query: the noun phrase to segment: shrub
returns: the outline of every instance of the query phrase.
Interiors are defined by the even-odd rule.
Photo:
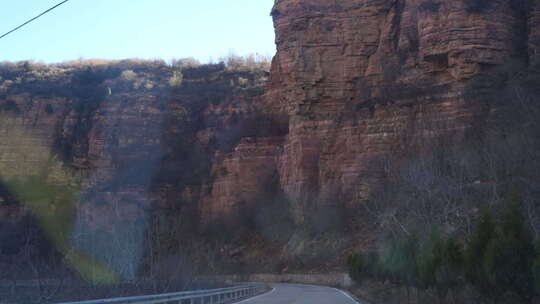
[[[196,68],[200,66],[202,66],[201,65],[200,61],[194,58],[190,57],[187,58],[175,59],[172,60],[171,65],[174,67],[181,68],[179,69],[188,68]]]
[[[155,85],[151,80],[146,80],[144,83],[144,88],[148,90],[153,89]]]
[[[178,87],[182,84],[183,80],[183,74],[179,71],[174,71],[173,74],[169,80],[169,85],[172,87]]]
[[[77,85],[83,86],[95,86],[103,84],[104,80],[111,79],[117,77],[121,75],[119,71],[116,67],[103,66],[93,67],[89,66],[82,69],[77,69],[73,76],[72,82]]]
[[[121,73],[121,78],[124,80],[129,81],[133,81],[137,79],[137,73],[136,73],[132,70],[126,70]]]
[[[418,267],[417,265],[419,249],[419,245],[418,238],[414,235],[408,235],[402,238],[397,238],[390,241],[389,247],[385,254],[381,255],[382,270],[386,279],[388,279],[393,283],[405,285],[408,288],[415,285],[417,281]]]
[[[237,71],[256,70],[260,70],[269,71],[271,64],[271,59],[270,57],[257,54],[250,54],[245,56],[241,56],[234,54],[236,53],[231,52],[228,56],[219,58],[219,61],[225,64],[226,68],[229,70]]]
[[[358,254],[353,254],[348,257],[347,261],[348,271],[351,278],[357,283],[361,283],[362,281],[366,276],[366,270],[367,266],[366,259],[364,255],[360,253],[356,253]]]

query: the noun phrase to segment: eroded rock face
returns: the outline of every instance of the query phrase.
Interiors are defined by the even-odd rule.
[[[510,6],[509,1],[494,1],[480,12],[469,12],[463,1],[388,0],[336,1],[314,0],[277,0],[272,12],[276,29],[277,52],[273,63],[270,83],[265,96],[265,107],[267,111],[288,113],[291,129],[276,162],[282,187],[298,207],[300,220],[311,204],[337,203],[353,204],[368,197],[370,189],[379,176],[373,164],[382,157],[399,157],[399,153],[417,140],[447,136],[460,140],[484,118],[489,109],[480,102],[464,97],[463,92],[468,80],[492,67],[503,65],[513,60],[527,61],[529,56],[533,59],[536,53],[538,10],[529,9],[525,12]]]
[[[3,181],[15,180],[51,171],[47,169],[49,163],[59,164],[70,182],[79,183],[77,211],[74,230],[84,221],[84,228],[110,230],[120,221],[151,221],[150,210],[167,208],[178,210],[179,206],[191,205],[195,209],[208,210],[203,201],[224,200],[226,206],[239,200],[230,196],[221,196],[219,181],[228,160],[223,156],[231,153],[246,134],[247,121],[254,117],[256,100],[260,97],[267,79],[267,71],[229,70],[223,65],[211,65],[182,69],[181,83],[176,83],[178,70],[160,62],[127,62],[101,64],[81,63],[76,65],[44,66],[29,63],[7,64],[2,67],[2,94],[0,98],[1,115],[0,176]],[[26,213],[16,206],[16,199],[11,195],[0,200],[0,221],[20,218]],[[243,189],[244,185],[234,180],[238,185],[235,189]],[[220,209],[204,213],[220,214]],[[247,162],[240,172],[247,171]],[[208,206],[221,207],[219,203]]]
[[[511,6],[510,1],[494,0],[486,7],[472,12],[463,1],[415,0],[278,0],[272,12],[275,24],[277,49],[268,83],[264,72],[230,72],[219,66],[183,71],[183,84],[174,88],[174,71],[163,65],[148,66],[126,65],[92,74],[75,67],[47,70],[37,74],[31,68],[20,75],[2,75],[0,103],[2,110],[12,121],[2,127],[2,131],[27,130],[33,135],[20,137],[22,150],[37,151],[26,158],[27,162],[40,162],[42,153],[34,147],[52,148],[75,170],[86,177],[81,201],[94,202],[94,226],[106,227],[111,214],[137,218],[149,205],[167,209],[188,205],[194,207],[201,223],[235,214],[246,204],[256,207],[269,182],[278,181],[281,190],[291,201],[298,222],[302,222],[313,206],[324,204],[352,206],[369,197],[370,191],[380,178],[379,160],[398,157],[417,143],[439,138],[460,141],[481,125],[490,111],[490,105],[464,95],[468,80],[495,67],[517,60],[531,65],[539,59],[540,6],[536,0],[525,10]],[[0,143],[2,166],[14,174],[28,174],[17,168],[12,145]]]

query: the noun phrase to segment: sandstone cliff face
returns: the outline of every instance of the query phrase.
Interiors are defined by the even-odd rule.
[[[150,205],[171,210],[191,206],[202,224],[238,213],[240,209],[257,205],[269,184],[277,180],[282,191],[290,200],[298,222],[302,223],[312,208],[322,205],[352,207],[367,198],[380,176],[380,169],[375,165],[380,159],[396,158],[419,142],[443,137],[459,141],[481,126],[490,111],[490,105],[463,94],[469,80],[495,67],[515,61],[533,64],[539,59],[540,5],[536,0],[525,10],[512,6],[510,1],[494,0],[480,10],[472,11],[464,1],[412,0],[277,0],[272,13],[275,22],[277,50],[269,80],[264,72],[228,71],[221,65],[183,70],[183,84],[178,85],[174,70],[162,64],[123,63],[110,66],[34,68],[24,65],[5,67],[1,82],[0,106],[6,118],[1,130],[11,140],[0,143],[0,158],[3,176],[28,175],[33,166],[20,166],[18,155],[24,155],[24,164],[42,163],[51,149],[84,178],[81,194],[81,214],[92,227],[107,227],[114,222],[110,218],[136,218],[142,216]],[[17,213],[13,208],[0,209],[0,221]]]
[[[51,161],[63,163],[73,180],[81,183],[74,230],[85,228],[110,230],[120,221],[150,220],[148,211],[154,208],[168,208],[176,210],[181,206],[190,205],[197,209],[213,190],[213,176],[223,172],[223,154],[229,153],[244,135],[243,124],[255,113],[254,105],[266,81],[267,73],[261,70],[230,71],[223,65],[210,65],[183,69],[180,75],[177,68],[158,62],[125,62],[116,63],[45,66],[27,63],[7,64],[2,67],[1,123],[0,168],[2,180],[12,180],[39,174]],[[21,218],[26,212],[14,206],[16,198],[7,191],[1,202],[0,221]]]
[[[275,159],[283,189],[298,206],[300,220],[311,204],[354,204],[368,197],[370,188],[378,176],[372,165],[374,161],[386,156],[396,157],[417,139],[450,136],[459,139],[485,118],[490,106],[463,96],[463,90],[468,80],[482,72],[515,59],[525,61],[536,52],[534,41],[539,32],[535,29],[538,12],[530,9],[525,15],[509,5],[509,1],[494,1],[482,12],[468,12],[463,1],[366,0],[361,1],[279,0],[272,11],[276,29],[277,52],[273,63],[270,82],[264,99],[266,111],[287,113],[290,124],[290,131],[282,147],[282,151]],[[530,46],[527,54],[527,40]]]

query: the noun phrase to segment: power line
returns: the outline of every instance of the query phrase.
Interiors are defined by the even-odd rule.
[[[1,36],[0,35],[0,39],[1,39],[10,34],[14,32],[32,22],[37,19],[53,10],[69,1],[70,0],[66,0],[62,2],[47,10],[35,17],[29,20],[21,25],[6,33]]]

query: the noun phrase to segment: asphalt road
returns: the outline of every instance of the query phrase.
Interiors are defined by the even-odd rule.
[[[270,292],[257,297],[239,302],[236,304],[316,304],[360,304],[345,293],[333,288],[307,285],[287,284],[271,284],[273,290]]]

